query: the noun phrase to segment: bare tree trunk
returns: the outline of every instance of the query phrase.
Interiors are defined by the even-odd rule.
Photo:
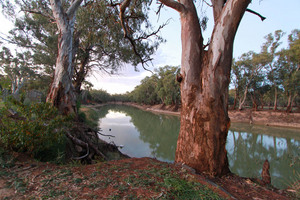
[[[274,105],[273,110],[276,111],[277,110],[277,106],[278,102],[277,104],[278,96],[278,92],[277,87],[275,84],[275,88],[274,101]]]
[[[76,99],[72,82],[73,73],[72,58],[73,58],[72,54],[73,34],[75,19],[75,13],[79,6],[82,0],[77,0],[73,1],[66,13],[63,8],[60,0],[50,0],[52,12],[56,22],[59,31],[58,48],[58,53],[55,70],[54,78],[47,97],[47,102],[50,102],[62,112],[62,113],[67,114],[74,112],[76,112],[76,107],[75,103]]]
[[[290,94],[289,93],[288,100],[286,111],[288,113],[290,113],[292,109],[292,95]]]
[[[261,107],[262,111],[263,110],[265,105],[264,98],[263,100],[263,96],[262,94],[260,99]]]
[[[230,81],[230,74],[232,59],[233,42],[238,25],[250,1],[251,0],[228,0],[225,5],[225,1],[212,1],[214,10],[215,25],[210,45],[208,51],[204,51],[203,46],[203,39],[196,10],[194,5],[193,0],[181,0],[180,2],[169,0],[161,0],[162,3],[173,8],[181,13],[181,28],[182,54],[181,73],[183,80],[181,83],[181,98],[182,102],[181,119],[181,126],[177,144],[175,162],[183,163],[199,171],[215,176],[223,175],[229,172],[227,153],[225,147],[228,130],[230,126],[230,120],[228,116],[228,88]]]
[[[288,113],[292,112],[292,110],[295,98],[297,97],[297,94],[295,94],[292,98],[292,95],[289,96],[287,108],[286,112]]]
[[[252,107],[256,112],[258,107],[256,96],[255,93],[255,89],[254,91],[250,93],[251,98],[252,102]]]
[[[246,89],[245,87],[243,98],[242,97],[239,101],[239,110],[242,110],[247,97],[248,89],[248,83],[246,87]]]
[[[80,62],[80,66],[78,71],[76,71],[75,76],[74,86],[76,94],[79,95],[80,95],[81,89],[82,84],[85,79],[86,76],[88,72],[87,66],[89,59],[89,53],[86,53],[85,56],[83,56],[82,60]]]
[[[237,100],[239,96],[237,88],[235,88],[235,95],[234,99],[233,110],[237,109],[236,108]]]

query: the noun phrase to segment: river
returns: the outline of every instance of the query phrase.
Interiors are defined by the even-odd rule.
[[[241,123],[232,123],[228,135],[226,147],[228,153],[229,165],[232,172],[244,177],[260,177],[263,162],[268,159],[270,163],[270,172],[272,180],[272,184],[276,187],[283,189],[292,183],[300,179],[300,131],[295,129],[282,128],[252,125]],[[99,135],[100,138],[108,142],[112,142],[121,147],[120,150],[131,157],[153,157],[159,160],[169,162],[173,162],[175,157],[176,144],[180,126],[180,122],[179,117],[175,116],[156,114],[138,109],[134,107],[119,105],[107,105],[99,108],[99,125],[104,135],[112,135],[113,137]]]

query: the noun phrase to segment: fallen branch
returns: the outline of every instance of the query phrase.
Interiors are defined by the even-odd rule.
[[[82,134],[82,135],[87,142],[90,147],[95,151],[97,155],[101,156],[103,159],[108,160],[108,159],[103,153],[99,151],[97,146],[96,146],[91,142],[90,141],[85,135],[86,134]]]
[[[107,157],[96,148],[98,147],[95,147],[92,143],[88,142],[86,143],[81,140],[80,140],[73,136],[68,132],[66,132],[66,136],[69,138],[76,144],[83,147],[86,147],[88,152],[87,153],[86,155],[80,157],[72,158],[75,159],[82,159],[88,156],[89,154],[89,145],[96,153],[96,154],[102,157],[106,160],[107,160]],[[87,138],[84,139],[88,140]]]
[[[103,136],[110,137],[114,137],[116,136],[103,134],[99,131],[97,133]]]

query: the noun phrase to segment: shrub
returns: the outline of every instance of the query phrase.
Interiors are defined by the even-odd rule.
[[[16,100],[13,100],[6,102],[5,107],[0,108],[0,142],[4,144],[6,148],[9,148],[18,151],[26,152],[38,159],[44,161],[48,161],[54,159],[58,156],[62,157],[59,152],[64,152],[65,148],[65,140],[64,129],[69,127],[70,119],[59,114],[57,110],[47,103],[40,103],[28,105],[25,105]],[[8,111],[16,111],[18,114],[13,115]]]

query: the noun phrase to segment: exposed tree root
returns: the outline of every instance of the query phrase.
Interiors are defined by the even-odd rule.
[[[66,136],[72,141],[68,143],[68,155],[69,159],[81,160],[83,162],[88,163],[92,163],[95,159],[105,160],[105,161],[118,159],[123,158],[128,158],[128,156],[123,154],[119,151],[117,146],[113,144],[109,144],[99,139],[97,131],[92,129],[81,123],[76,123],[71,130],[66,132]]]

